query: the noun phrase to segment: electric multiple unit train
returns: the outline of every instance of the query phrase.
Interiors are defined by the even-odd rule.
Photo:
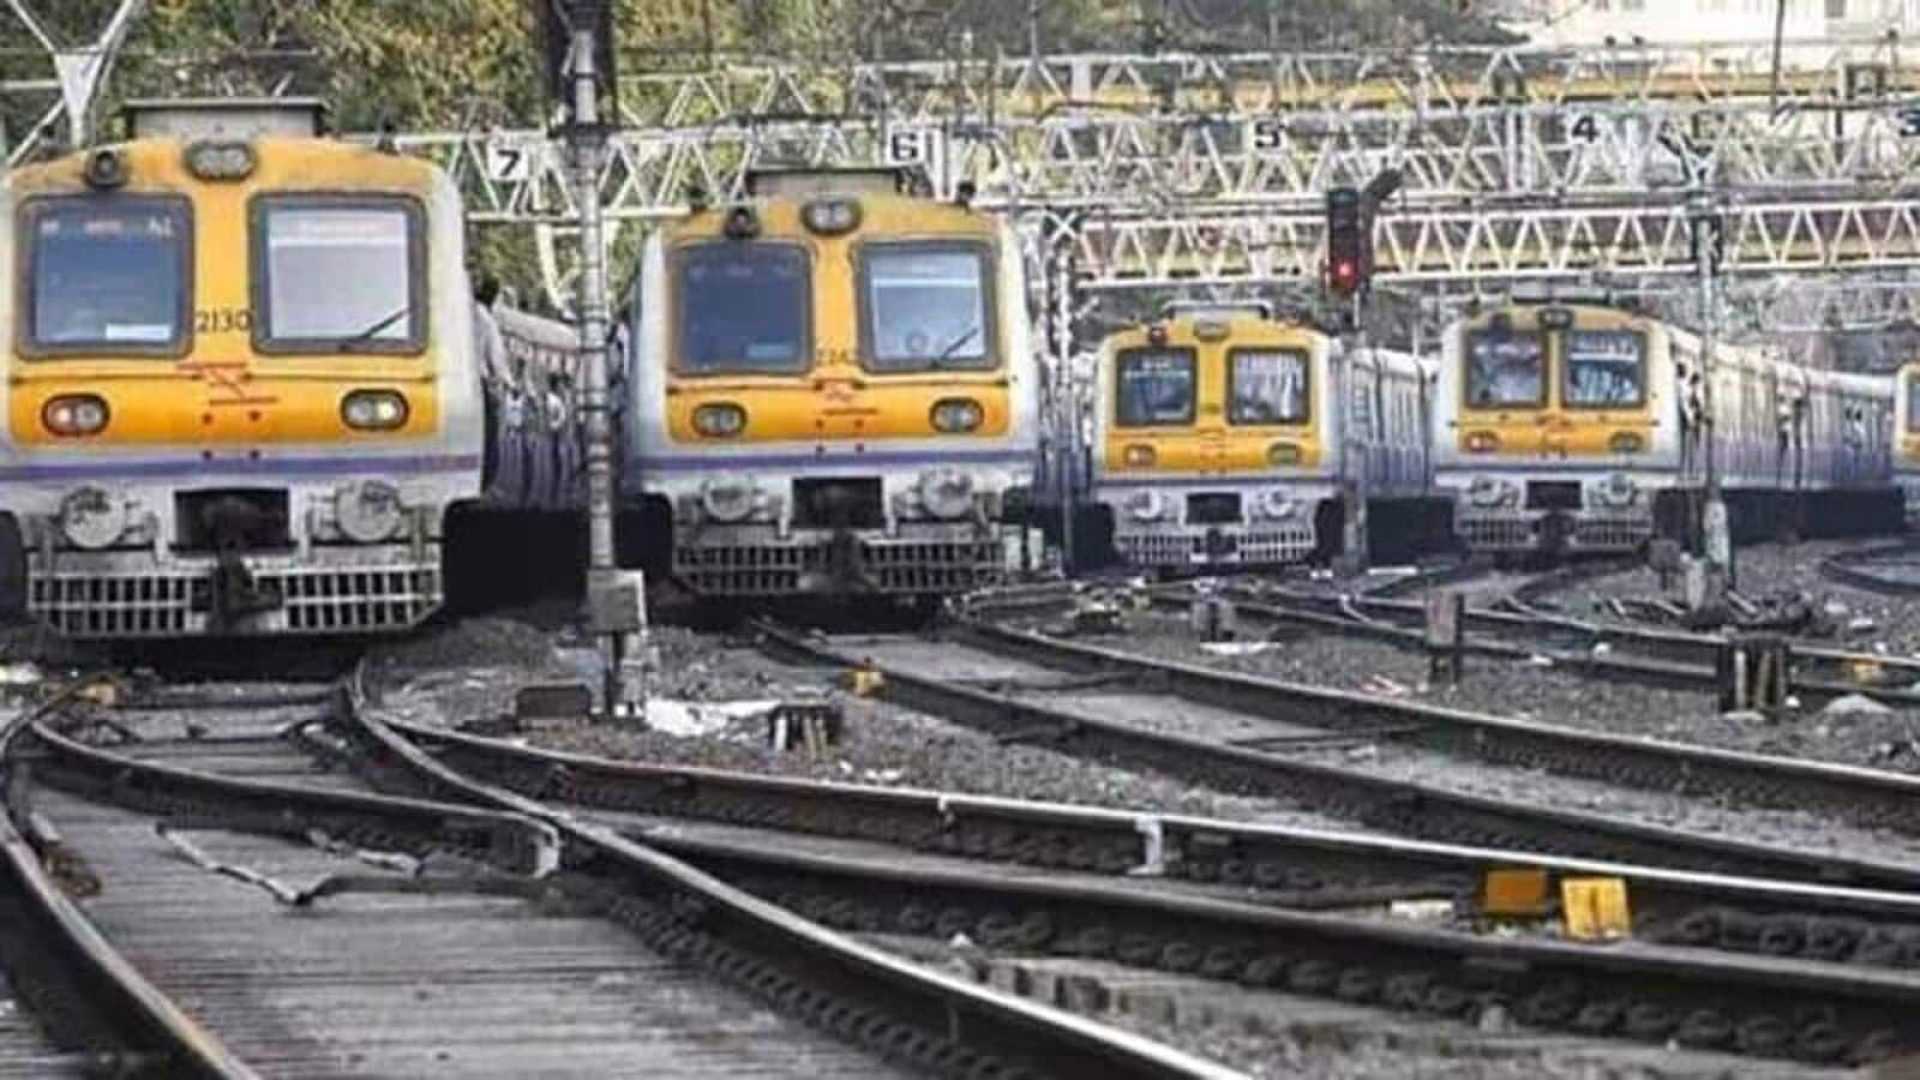
[[[1110,518],[1113,550],[1125,563],[1168,570],[1287,564],[1340,551],[1348,508],[1365,504],[1382,538],[1424,539],[1435,509],[1431,499],[1426,418],[1433,377],[1432,366],[1407,354],[1362,348],[1344,356],[1338,342],[1315,328],[1273,321],[1263,308],[1217,308],[1178,312],[1169,318],[1112,335],[1104,342],[1097,370],[1092,495]]]
[[[1446,333],[1433,426],[1434,481],[1456,501],[1455,533],[1474,551],[1632,551],[1655,536],[1684,539],[1697,527],[1711,469],[1717,474],[1736,538],[1753,538],[1776,528],[1811,535],[1898,528],[1900,504],[1892,479],[1893,380],[1814,369],[1780,360],[1762,349],[1717,344],[1706,363],[1698,336],[1645,315],[1594,305],[1516,305],[1461,320]]]
[[[673,577],[705,595],[769,597],[830,593],[925,599],[1001,582],[1020,556],[1038,443],[1037,377],[1020,249],[1008,223],[993,214],[915,194],[892,172],[772,172],[754,176],[747,201],[703,210],[659,228],[647,239],[626,312],[628,352],[622,406],[624,499],[640,524],[624,531],[661,546]]]
[[[571,326],[476,301],[469,286],[459,192],[433,164],[324,137],[317,102],[136,103],[128,140],[14,170],[0,185],[0,330],[7,347],[0,402],[0,601],[71,637],[98,638],[393,632],[417,625],[443,605],[466,510],[577,512],[585,504],[577,336]],[[1704,366],[1699,338],[1652,318],[1596,305],[1511,304],[1450,327],[1437,365],[1386,350],[1346,352],[1327,334],[1247,309],[1194,308],[1109,337],[1100,352],[1088,497],[1110,520],[1113,553],[1142,567],[1208,569],[1291,563],[1338,553],[1361,512],[1374,557],[1405,557],[1459,541],[1472,551],[1623,551],[1695,528],[1709,473],[1718,474],[1739,534],[1776,522],[1896,528],[1904,503],[1920,513],[1920,364],[1893,380],[1809,369],[1725,345]],[[855,171],[757,174],[746,199],[663,224],[647,237],[617,325],[614,406],[626,554],[708,596],[937,598],[1000,582],[1039,554],[1030,505],[1040,444],[1039,383],[1020,248],[1006,219],[910,191],[899,174]],[[486,575],[493,550],[474,546],[462,572]]]
[[[0,184],[0,274],[0,331],[7,349],[0,389],[0,596],[62,634],[86,638],[391,632],[418,625],[446,600],[443,559],[449,508],[481,501],[489,462],[486,408],[465,258],[463,205],[454,184],[431,163],[323,137],[317,101],[136,103],[128,108],[129,140],[17,169]],[[554,457],[543,429],[517,444],[524,457]],[[507,501],[541,490],[521,484]]]

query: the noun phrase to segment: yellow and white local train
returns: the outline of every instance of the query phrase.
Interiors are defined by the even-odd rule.
[[[386,632],[418,625],[445,601],[442,559],[448,508],[481,499],[485,418],[459,193],[441,170],[426,162],[322,137],[317,101],[140,103],[129,108],[130,139],[15,170],[1,183],[0,334],[6,349],[0,393],[0,594],[61,634],[85,638]]]
[[[1896,377],[1894,434],[1894,468],[1896,482],[1901,490],[1905,519],[1909,527],[1920,525],[1920,361],[1909,361],[1900,368]]]
[[[622,483],[626,505],[653,508],[641,521],[669,524],[672,575],[705,595],[879,594],[923,598],[1001,582],[1018,552],[1038,441],[1037,372],[1030,341],[1020,248],[1005,221],[968,207],[903,193],[893,173],[759,174],[747,202],[701,210],[650,235],[628,300]]]
[[[1753,537],[1772,529],[1877,531],[1898,526],[1898,504],[1891,478],[1893,387],[1891,379],[1806,368],[1752,347],[1717,344],[1711,353],[1712,394],[1706,393],[1702,340],[1692,333],[1648,316],[1604,306],[1515,304],[1459,321],[1447,330],[1434,418],[1435,482],[1456,501],[1455,532],[1469,549],[1481,551],[1632,551],[1656,535],[1683,538],[1696,528],[1707,483],[1709,442],[1736,537]]]
[[[1110,516],[1114,551],[1128,564],[1167,569],[1288,564],[1340,550],[1347,498],[1367,503],[1378,540],[1423,537],[1422,506],[1428,493],[1427,426],[1431,366],[1407,354],[1363,349],[1344,357],[1338,341],[1311,327],[1273,321],[1262,309],[1197,309],[1108,337],[1099,356],[1091,495]]]

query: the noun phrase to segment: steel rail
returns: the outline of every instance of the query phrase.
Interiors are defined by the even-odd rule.
[[[572,856],[664,898],[672,933],[751,941],[757,946],[753,986],[784,1000],[805,983],[826,983],[855,1004],[802,1009],[803,1017],[882,1052],[910,1048],[917,1063],[947,1075],[977,1075],[984,1056],[1003,1060],[1001,1075],[1224,1078],[1240,1074],[1150,1040],[1000,994],[918,966],[814,924],[656,849],[517,795],[469,779],[439,763],[374,717],[359,679],[341,720],[387,764],[386,775],[399,777],[433,795],[503,809],[544,821],[560,832]],[[968,1046],[993,1047],[990,1056],[969,1050]],[[717,942],[708,948],[725,953]]]
[[[1905,581],[1884,577],[1868,569],[1869,564],[1900,556],[1912,557],[1920,553],[1920,542],[1906,541],[1897,544],[1828,556],[1818,564],[1819,573],[1830,581],[1881,596],[1908,597],[1920,594],[1920,579]]]
[[[1527,868],[1540,869],[1550,891],[1567,878],[1618,877],[1628,885],[1636,921],[1656,939],[1733,949],[1830,957],[1806,931],[1806,919],[1853,920],[1897,934],[1920,926],[1920,895],[1753,879],[1378,836],[1129,809],[1123,810],[909,788],[881,787],[600,757],[538,748],[390,719],[387,727],[449,768],[532,799],[600,810],[856,839],[940,854],[1131,878],[1148,877],[1256,888],[1264,901],[1308,909],[1438,895],[1479,907],[1478,889],[1489,871]],[[1719,934],[1742,920],[1760,929],[1749,935]]]
[[[1520,804],[1306,762],[1228,744],[1099,720],[887,665],[871,665],[863,658],[768,624],[761,624],[765,647],[852,670],[872,666],[884,676],[880,694],[889,701],[1000,735],[1041,741],[1075,755],[1161,772],[1220,790],[1290,798],[1382,831],[1465,844],[1754,877],[1851,884],[1858,887],[1909,890],[1920,884],[1920,867],[1834,857],[1554,808]],[[1341,731],[1378,731],[1393,725],[1444,718],[1409,715],[1394,704],[1335,691],[1292,687],[1172,665],[1164,677],[1148,662],[1098,649],[1099,670],[1134,671],[1178,694],[1186,684],[1214,691],[1210,703],[1287,712],[1296,724],[1307,711],[1320,726]],[[1090,658],[1082,652],[1051,653],[1062,644],[1008,632],[1001,645],[1015,645],[1027,661],[1079,665]],[[1522,735],[1539,725],[1497,720]],[[1582,743],[1579,752],[1603,753],[1606,742]],[[1694,790],[1698,785],[1678,781],[1667,790]],[[1460,743],[1472,743],[1474,732],[1454,732]]]
[[[111,944],[52,878],[37,847],[24,836],[15,820],[16,808],[24,805],[17,788],[24,766],[16,745],[33,716],[24,714],[0,727],[0,788],[8,811],[0,814],[0,871],[4,871],[4,887],[22,900],[23,909],[39,928],[38,941],[61,959],[62,974],[84,990],[88,1003],[125,1048],[107,1057],[114,1075],[180,1077],[189,1080],[255,1080],[259,1075],[152,983]]]
[[[1469,652],[1509,659],[1526,659],[1535,654],[1548,656],[1557,665],[1630,681],[1695,689],[1716,686],[1715,663],[1728,638],[1724,635],[1588,621],[1544,611],[1516,601],[1518,611],[1470,608],[1464,614],[1464,628],[1504,639],[1542,641],[1542,635],[1565,635],[1579,639],[1584,647],[1578,650],[1506,644],[1499,640],[1467,640]],[[1790,651],[1798,669],[1790,673],[1790,690],[1805,701],[1818,702],[1858,693],[1895,705],[1920,706],[1920,694],[1909,687],[1920,680],[1920,661],[1841,649],[1802,639],[1789,638]],[[1235,585],[1225,592],[1243,613],[1424,647],[1424,607],[1418,602],[1363,594],[1344,598],[1372,621],[1358,624],[1338,614],[1340,598],[1295,591],[1269,590],[1263,593]],[[1838,672],[1870,667],[1877,670],[1908,674],[1908,685],[1886,686],[1806,670],[1809,665]],[[1614,655],[1596,655],[1590,649],[1604,643]],[[1155,592],[1154,599],[1174,603],[1170,591]]]
[[[968,934],[989,947],[1081,955],[1402,1009],[1457,1015],[1491,999],[1509,1001],[1523,1022],[1593,1034],[1665,1039],[1759,1055],[1825,1060],[1869,1060],[1896,1053],[1920,1039],[1912,1004],[1920,1001],[1920,979],[1907,973],[1867,972],[1820,963],[1641,946],[1595,948],[1550,941],[1485,937],[1198,897],[1171,896],[1104,882],[1019,879],[939,868],[901,866],[896,859],[821,855],[756,837],[726,838],[649,834],[649,845],[673,852],[757,894],[773,897],[848,929]],[[434,785],[533,813],[540,805],[477,783],[390,731],[369,727],[394,754],[405,756]],[[1796,1005],[1784,1016],[1775,1001]]]
[[[1807,761],[1571,728],[1208,669],[971,621],[955,628],[956,640],[1068,671],[1134,674],[1179,697],[1329,731],[1386,732],[1382,739],[1458,757],[1667,792],[1684,792],[1757,806],[1826,812],[1866,828],[1884,828],[1920,836],[1920,777],[1833,763]]]
[[[1550,941],[1482,937],[1198,897],[1171,896],[1105,883],[1020,879],[898,864],[897,860],[821,855],[759,840],[650,835],[648,840],[763,895],[776,897],[849,929],[899,928],[920,933],[968,932],[990,947],[1051,950],[1400,1008],[1457,1014],[1493,997],[1512,1002],[1525,1023],[1734,1049],[1747,1054],[1829,1060],[1866,1060],[1894,1054],[1920,1039],[1910,1002],[1920,1002],[1920,979],[1905,973],[1867,972],[1825,964],[1636,946],[1598,949]],[[408,764],[426,785],[530,813],[542,812],[541,804],[476,782],[366,714],[359,731]],[[1792,1000],[1798,1010],[1787,1016],[1765,1003]]]

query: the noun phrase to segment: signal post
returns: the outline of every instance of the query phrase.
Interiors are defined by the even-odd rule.
[[[1354,418],[1352,389],[1356,357],[1368,346],[1365,315],[1374,270],[1372,236],[1374,211],[1400,188],[1403,176],[1390,168],[1375,176],[1364,190],[1347,187],[1332,189],[1326,195],[1327,257],[1324,281],[1336,304],[1343,337],[1351,343],[1341,368],[1339,407],[1349,424],[1343,424],[1343,477],[1341,491],[1344,507],[1343,550],[1342,563],[1349,572],[1357,572],[1368,564],[1369,533],[1367,515],[1370,477],[1363,442],[1354,439],[1346,429]]]

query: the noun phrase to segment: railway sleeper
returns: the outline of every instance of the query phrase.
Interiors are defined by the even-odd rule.
[[[817,873],[791,866],[772,871],[753,859],[688,850],[685,855],[741,887],[844,931],[898,933],[950,941],[960,934],[980,948],[1018,954],[1048,954],[1115,961],[1142,968],[1189,974],[1398,1010],[1472,1019],[1496,1005],[1530,1026],[1736,1052],[1753,1056],[1854,1064],[1882,1059],[1920,1044],[1920,1033],[1903,1007],[1810,990],[1793,972],[1773,991],[1729,985],[1724,975],[1672,966],[1663,974],[1569,957],[1560,959],[1484,957],[1467,948],[1460,954],[1406,940],[1359,943],[1314,931],[1260,933],[1199,918],[1170,919],[1147,903],[1126,910],[1081,899],[1025,900],[999,894],[993,883],[880,882],[849,872]]]

